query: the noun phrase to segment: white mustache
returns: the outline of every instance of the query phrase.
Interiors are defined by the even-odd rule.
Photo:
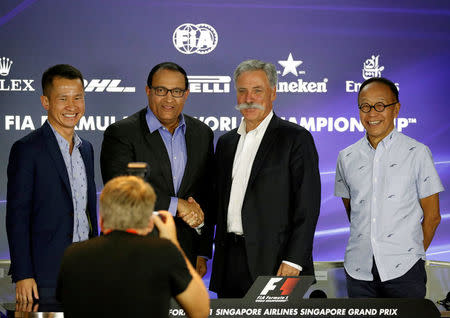
[[[256,103],[246,104],[248,103],[243,103],[235,106],[235,109],[241,111],[239,110],[252,109],[257,109],[264,110],[264,106],[261,105]]]

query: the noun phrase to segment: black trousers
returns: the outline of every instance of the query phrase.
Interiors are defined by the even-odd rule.
[[[225,248],[226,254],[226,260],[225,275],[223,281],[222,287],[217,293],[219,298],[243,298],[253,283],[253,280],[249,271],[247,256],[245,245],[245,237],[237,235],[233,233],[228,233],[227,236]]]
[[[346,272],[347,288],[349,298],[424,298],[426,294],[426,284],[427,278],[425,268],[425,262],[420,258],[411,269],[402,276],[394,279],[383,282],[382,283],[374,260],[373,263],[372,271],[373,277],[373,281],[366,281],[354,279]]]

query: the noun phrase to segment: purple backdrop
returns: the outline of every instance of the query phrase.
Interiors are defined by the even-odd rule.
[[[405,133],[429,146],[445,188],[449,189],[450,178],[449,125],[445,116],[448,112],[448,74],[450,67],[450,3],[446,1],[379,1],[375,2],[322,0],[318,1],[163,1],[125,0],[107,1],[10,0],[0,2],[0,117],[1,145],[0,160],[0,258],[9,258],[5,229],[6,167],[10,147],[13,142],[41,125],[41,116],[46,115],[39,102],[41,73],[49,66],[60,63],[71,63],[82,71],[86,79],[86,117],[79,126],[79,134],[92,141],[98,159],[103,133],[108,124],[134,112],[146,105],[145,84],[148,73],[153,65],[166,60],[177,62],[185,68],[191,77],[191,93],[184,112],[198,117],[214,129],[216,138],[239,123],[241,118],[234,109],[235,95],[231,76],[236,65],[244,59],[257,58],[275,63],[279,74],[278,96],[274,108],[276,114],[303,125],[312,132],[318,149],[323,189],[321,213],[317,229],[314,250],[315,261],[342,260],[348,236],[348,222],[340,199],[333,197],[334,174],[337,152],[362,137],[363,133],[359,124],[356,98],[357,86],[366,77],[382,75],[399,84],[401,106],[397,127]],[[440,195],[442,220],[428,254],[429,259],[450,261],[449,196],[448,190]],[[99,164],[96,160],[96,180],[99,192],[102,188]]]

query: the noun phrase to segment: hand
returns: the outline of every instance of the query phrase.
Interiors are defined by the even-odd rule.
[[[176,233],[176,229],[174,220],[170,212],[166,211],[158,211],[158,212],[160,216],[156,215],[152,215],[151,218],[153,221],[159,232],[159,237],[161,238],[165,238],[169,240],[173,243],[178,246],[178,242]]]
[[[39,299],[38,291],[36,282],[35,282],[34,278],[28,278],[26,279],[20,280],[16,282],[16,302],[22,303],[33,302],[33,296],[34,294],[34,298]]]
[[[204,214],[199,204],[190,196],[187,201],[182,199],[178,199],[178,204],[177,208],[178,212],[177,215],[191,227],[196,228],[204,222]]]
[[[279,276],[299,276],[300,272],[299,270],[285,263],[281,263],[276,275]]]
[[[207,259],[204,258],[200,256],[197,256],[196,270],[198,274],[202,277],[204,277],[207,271]]]
[[[29,303],[21,302],[20,303],[16,303],[15,310],[17,312],[37,312],[39,307],[39,303],[32,304],[34,303],[32,302],[27,302]]]

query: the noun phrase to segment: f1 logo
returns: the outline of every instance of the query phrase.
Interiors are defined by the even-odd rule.
[[[275,289],[277,287],[275,283],[276,283],[283,279],[284,278],[271,278],[266,285],[262,291],[260,295],[267,295],[268,292]]]
[[[280,287],[281,293],[281,295],[289,295],[293,290],[297,284],[300,279],[301,278],[287,278],[283,285]],[[271,278],[263,289],[260,295],[267,295],[269,291],[274,291],[277,287],[277,283],[284,279],[285,278],[279,277],[274,277],[276,278]]]

